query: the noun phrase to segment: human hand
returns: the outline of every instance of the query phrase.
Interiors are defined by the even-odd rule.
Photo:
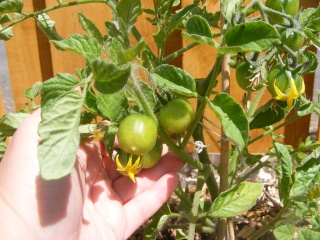
[[[0,166],[0,239],[7,239],[126,239],[142,224],[155,213],[170,196],[178,183],[177,171],[185,164],[171,153],[164,155],[159,163],[155,167],[141,171],[136,177],[136,183],[132,182],[130,178],[120,175],[116,170],[115,164],[109,157],[101,143],[83,142],[78,151],[74,171],[62,179],[46,181],[40,177],[37,155],[37,145],[40,140],[37,134],[37,128],[40,121],[40,111],[38,110],[24,121],[11,140]]]

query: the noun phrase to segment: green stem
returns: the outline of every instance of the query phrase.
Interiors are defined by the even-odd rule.
[[[207,102],[205,99],[208,98],[211,94],[213,86],[216,84],[216,79],[218,76],[220,72],[221,64],[221,55],[218,55],[217,59],[212,71],[212,74],[210,73],[207,79],[209,82],[206,93],[205,92],[205,97],[201,102],[199,107],[196,113],[195,118],[188,130],[181,145],[181,148],[185,148],[191,136],[201,119],[203,115]]]
[[[248,118],[250,122],[252,117],[253,116],[258,105],[261,99],[266,88],[266,86],[264,86],[260,89],[259,89],[253,101],[252,102],[248,112]]]
[[[185,47],[184,47],[169,55],[162,60],[162,64],[163,62],[164,64],[169,62],[173,59],[182,54],[190,49],[191,49],[196,46],[200,44],[198,43],[194,42],[190,44]]]
[[[41,10],[31,13],[32,14],[20,13],[21,14],[25,16],[9,24],[5,27],[0,30],[0,33],[13,26],[30,18],[36,18],[39,14],[44,13],[48,13],[48,12],[63,8],[77,5],[91,3],[105,3],[109,5],[110,7],[109,3],[113,0],[78,0],[80,1],[66,2]]]
[[[185,209],[191,209],[192,205],[191,202],[190,202],[182,188],[179,186],[178,186],[175,191],[175,193],[178,197],[181,202],[180,204],[182,204]]]
[[[190,222],[189,224],[188,235],[188,239],[193,240],[194,238],[196,226],[196,222],[198,219],[198,213],[200,202],[201,195],[203,186],[207,178],[210,174],[211,172],[210,168],[206,168],[203,172],[199,172],[197,179],[197,184],[196,191],[194,195],[191,211],[191,214],[193,217]]]
[[[235,184],[235,185],[243,182],[247,179],[253,174],[263,167],[268,165],[265,163],[263,163],[259,162],[258,165],[253,168],[248,172],[244,175],[238,179],[237,180]]]
[[[298,119],[300,117],[297,115],[294,116],[276,127],[271,129],[256,137],[248,142],[248,146],[249,145],[262,138],[283,127],[284,126]]]

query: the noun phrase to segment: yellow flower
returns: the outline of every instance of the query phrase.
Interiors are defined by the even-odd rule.
[[[278,88],[276,84],[276,79],[273,84],[275,91],[277,95],[273,98],[277,100],[287,101],[288,108],[291,109],[291,108],[293,104],[293,100],[298,98],[300,96],[305,92],[305,87],[303,79],[301,82],[301,85],[302,83],[300,91],[298,91],[294,80],[292,77],[290,80],[290,88],[288,92],[284,93]]]
[[[135,159],[135,162],[133,158],[136,157],[131,154],[128,159],[120,159],[120,154],[117,154],[116,159],[116,163],[117,169],[122,175],[129,176],[132,181],[135,182],[135,175],[139,173],[142,167],[142,159],[140,156]]]

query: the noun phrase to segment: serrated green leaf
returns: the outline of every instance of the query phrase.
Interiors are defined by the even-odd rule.
[[[118,122],[126,116],[126,112],[129,106],[124,90],[123,90],[110,94],[106,94],[98,93],[97,98],[97,107],[102,116],[112,122]]]
[[[225,35],[225,39],[227,46],[223,46],[218,49],[218,53],[223,54],[235,54],[239,52],[261,52],[266,50],[271,47],[280,40],[280,36],[275,27],[267,23],[260,21],[255,22],[248,22],[237,25],[229,30]]]
[[[318,64],[318,59],[316,53],[312,51],[304,51],[303,53],[299,54],[299,61],[301,64],[302,65],[300,71],[299,69],[299,74],[302,75],[303,75],[315,72],[317,70]]]
[[[76,91],[70,91],[58,98],[50,109],[41,112],[41,121],[38,128],[38,133],[41,139],[41,140],[38,146],[38,156],[40,167],[40,171],[42,178],[48,180],[59,179],[67,175],[73,171],[76,158],[76,154],[80,143],[79,125],[81,112],[83,101],[82,95]]]
[[[146,45],[145,41],[141,40],[137,45],[130,49],[122,52],[120,52],[119,56],[120,64],[125,64],[135,59],[140,53]]]
[[[116,8],[118,16],[119,19],[121,23],[123,23],[125,28],[129,29],[133,26],[137,19],[142,13],[141,1],[139,0],[121,0],[118,4]]]
[[[112,21],[112,22],[107,21],[106,23],[105,21],[105,25],[107,29],[108,34],[109,32],[109,36],[110,36],[117,39],[122,43],[124,42],[124,40],[120,31],[119,32],[119,28],[118,24],[119,25],[116,21]]]
[[[270,100],[262,106],[255,112],[253,116],[253,120],[250,123],[250,130],[254,129],[261,128],[272,125],[280,121],[287,116],[288,112],[289,114],[288,108],[286,108],[286,102],[280,101],[276,101],[272,99],[273,100]]]
[[[71,35],[67,38],[59,41],[53,40],[50,41],[59,49],[75,53],[84,57],[90,62],[98,58],[101,52],[102,47],[101,46],[96,39],[90,37],[86,35],[82,35],[74,34],[75,35]]]
[[[320,232],[316,232],[309,229],[299,229],[298,236],[298,240],[319,240],[320,238]]]
[[[1,161],[3,157],[7,147],[7,144],[4,142],[0,142],[0,161]]]
[[[90,37],[95,39],[102,45],[104,41],[103,37],[101,33],[94,23],[86,17],[81,13],[78,13],[79,21],[83,29],[88,33]]]
[[[296,169],[296,178],[295,182],[292,187],[290,194],[290,196],[297,200],[303,200],[310,190],[311,192],[314,187],[318,187],[320,183],[320,166],[319,162],[320,160],[319,153],[318,154],[311,158],[307,161],[301,166]],[[314,150],[313,154],[314,153],[320,149],[318,147],[318,150]]]
[[[246,211],[256,204],[257,198],[262,194],[263,183],[243,182],[222,193],[217,197],[212,206],[209,213],[212,217],[219,218],[226,218],[233,217]]]
[[[305,28],[304,31],[305,35],[309,38],[307,39],[310,39],[313,44],[317,46],[320,46],[320,40],[319,40],[317,35],[313,34],[309,29]],[[320,17],[318,23],[319,25],[320,23]]]
[[[225,134],[236,143],[242,147],[246,146],[248,142],[249,136],[249,125],[248,120],[244,111],[242,107],[229,95],[225,93],[221,93],[216,95],[214,99],[210,103],[209,101],[209,106],[214,112],[217,117],[221,122]]]
[[[239,11],[242,4],[244,0],[222,0],[221,3],[221,8],[222,14],[227,22],[232,22],[232,20],[237,11]]]
[[[55,21],[51,20],[47,14],[46,13],[42,13],[37,16],[37,25],[50,40],[62,40],[62,38],[57,32],[55,26]]]
[[[112,38],[110,42],[109,48],[110,52],[111,61],[117,65],[119,64],[121,60],[120,59],[120,52],[121,54],[124,50],[123,46],[120,41],[116,38],[112,37]]]
[[[13,29],[12,27],[8,27],[4,28],[0,25],[0,40],[2,40],[6,41],[10,39],[14,36]]]
[[[297,115],[301,117],[301,116],[305,116],[308,115],[312,113],[315,106],[313,106],[315,105],[311,102],[307,103],[299,103],[301,104],[297,107],[296,112],[297,110]]]
[[[278,156],[281,161],[281,174],[279,177],[279,193],[280,199],[282,203],[285,203],[289,196],[289,193],[292,186],[292,172],[293,174],[292,165],[292,159],[290,154],[286,146],[281,143],[277,142],[276,141],[274,145]]]
[[[196,85],[195,81],[190,74],[189,74],[184,70],[167,64],[163,64],[155,68],[155,70],[154,77],[160,87],[165,85],[166,86],[173,90],[173,91],[186,96],[191,97],[196,97]]]
[[[295,232],[295,226],[291,224],[287,224],[283,225],[278,226],[280,227],[275,228],[273,232],[276,238],[276,239],[281,240],[292,240]]]
[[[41,108],[44,110],[51,107],[51,106],[55,101],[58,97],[74,89],[77,84],[79,84],[78,80],[74,75],[70,74],[58,73],[57,76],[48,80],[43,83],[41,93]]]
[[[107,94],[116,92],[123,88],[127,82],[128,79],[131,73],[131,65],[127,65],[121,68],[117,67],[114,63],[104,61],[106,60],[96,60],[92,62],[92,68],[95,81],[95,84],[94,84],[96,88],[99,92]]]
[[[22,9],[24,5],[23,0],[5,0],[0,2],[0,14],[6,13],[17,12],[21,12]]]
[[[213,35],[210,28],[209,24],[203,17],[195,15],[191,17],[188,21],[186,25],[187,32],[185,34],[183,31],[182,36],[191,39],[196,42],[201,43],[207,44],[211,45],[216,46],[216,44],[213,39]]]
[[[191,4],[180,10],[171,17],[168,23],[166,31],[166,37],[169,37],[174,30],[177,29],[177,28],[187,14],[194,8],[199,4]]]
[[[7,113],[9,114],[5,114],[0,120],[0,132],[2,133],[6,136],[12,136],[16,130],[20,125],[25,118],[30,114],[27,113]]]
[[[34,100],[41,92],[42,86],[42,82],[36,82],[36,84],[35,82],[31,88],[27,88],[24,93],[25,97],[31,100]]]
[[[9,14],[5,14],[1,16],[0,17],[0,25],[8,22],[9,22],[13,21],[11,20],[11,16]]]

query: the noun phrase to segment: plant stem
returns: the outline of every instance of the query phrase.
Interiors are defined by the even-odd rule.
[[[192,218],[189,224],[188,235],[188,239],[192,240],[193,239],[194,239],[196,224],[197,219],[198,221],[198,212],[200,203],[200,199],[203,186],[205,182],[211,171],[210,168],[207,168],[203,170],[205,171],[199,172],[197,179],[197,184],[196,191],[194,195],[191,211]]]
[[[82,4],[95,3],[104,3],[109,5],[109,6],[111,5],[107,4],[113,0],[78,0],[80,1],[66,2],[41,10],[31,13],[32,14],[20,13],[21,14],[25,16],[9,24],[0,30],[0,32],[2,32],[11,27],[21,22],[30,18],[36,18],[39,14],[43,13],[47,13],[58,9],[68,7]]]
[[[248,118],[250,122],[252,117],[253,116],[256,109],[261,99],[266,88],[266,86],[263,86],[262,88],[258,90],[257,94],[252,102],[248,112]]]
[[[165,64],[169,62],[173,59],[182,54],[190,49],[191,49],[196,46],[200,44],[198,43],[194,42],[190,44],[182,48],[181,48],[175,52],[172,53],[166,57],[162,60],[162,63]]]
[[[298,119],[300,117],[297,115],[294,116],[276,127],[269,130],[260,135],[253,139],[248,142],[248,146],[249,145],[262,138],[263,137],[264,137],[279,129],[288,124]]]
[[[300,98],[302,102],[307,104],[311,102],[303,96],[300,97]],[[318,115],[320,115],[320,109],[319,108],[315,106],[313,110],[313,112],[314,112]]]

